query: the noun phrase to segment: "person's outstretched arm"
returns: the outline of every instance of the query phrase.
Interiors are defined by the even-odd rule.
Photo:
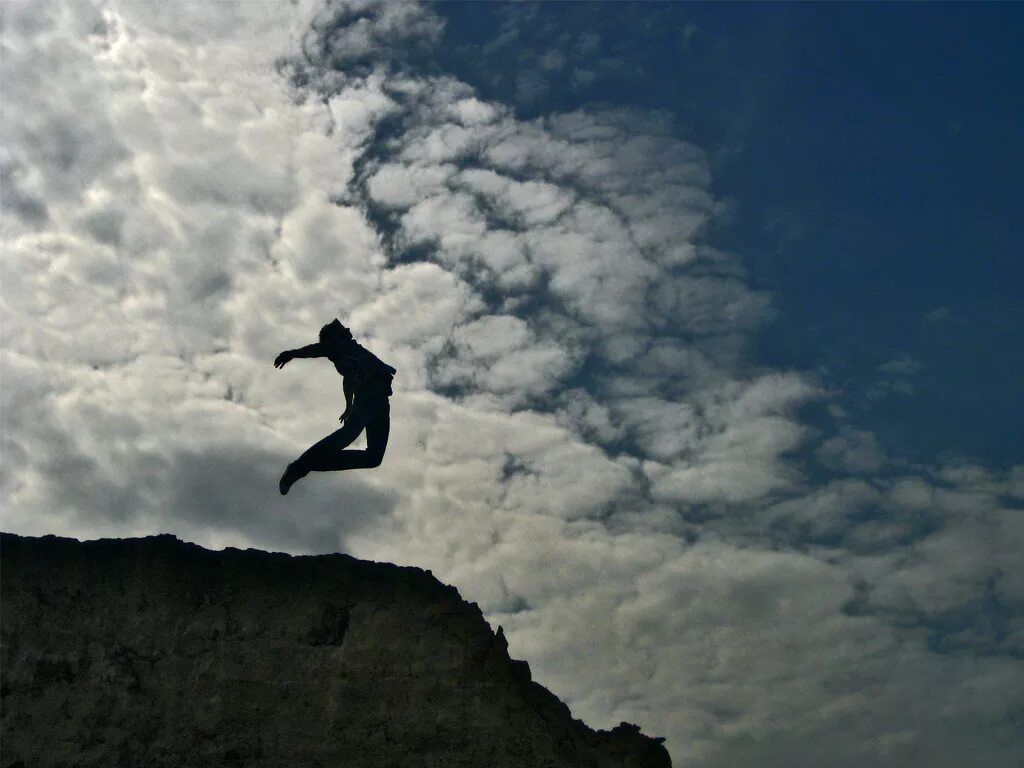
[[[276,368],[281,368],[293,359],[298,358],[313,358],[325,356],[322,348],[319,343],[314,343],[298,349],[292,350],[287,350],[279,354],[275,360],[274,364]]]

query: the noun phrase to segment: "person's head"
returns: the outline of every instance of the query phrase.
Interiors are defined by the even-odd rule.
[[[341,343],[352,339],[352,333],[348,328],[341,324],[339,320],[335,319],[330,323],[322,327],[319,333],[319,338],[320,342],[329,344],[336,343]]]

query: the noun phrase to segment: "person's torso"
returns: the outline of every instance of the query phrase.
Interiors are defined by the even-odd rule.
[[[330,350],[328,357],[342,376],[351,383],[354,393],[377,385],[389,385],[396,369],[382,361],[353,339]]]

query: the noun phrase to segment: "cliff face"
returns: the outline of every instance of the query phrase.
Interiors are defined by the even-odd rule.
[[[671,761],[662,745],[625,723],[609,732],[590,730],[547,690],[531,680],[527,662],[510,660],[502,632],[492,633],[478,608],[422,570],[362,561],[343,555],[299,557],[248,550],[209,551],[170,536],[86,542],[53,537],[31,538],[2,534],[0,540],[0,603],[2,716],[0,720],[0,768],[59,766],[199,766],[222,765],[310,767],[414,766],[562,766],[667,768]]]

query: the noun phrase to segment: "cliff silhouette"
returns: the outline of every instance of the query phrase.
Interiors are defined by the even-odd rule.
[[[510,659],[502,630],[493,633],[478,607],[421,569],[358,560],[347,555],[295,556],[251,550],[210,551],[168,535],[83,542],[51,536],[35,538],[0,533],[0,695],[0,768],[63,766],[275,766],[332,768],[458,766],[670,768],[670,759],[662,744],[626,722],[610,731],[594,731],[572,717],[567,706],[532,678],[527,662]]]

